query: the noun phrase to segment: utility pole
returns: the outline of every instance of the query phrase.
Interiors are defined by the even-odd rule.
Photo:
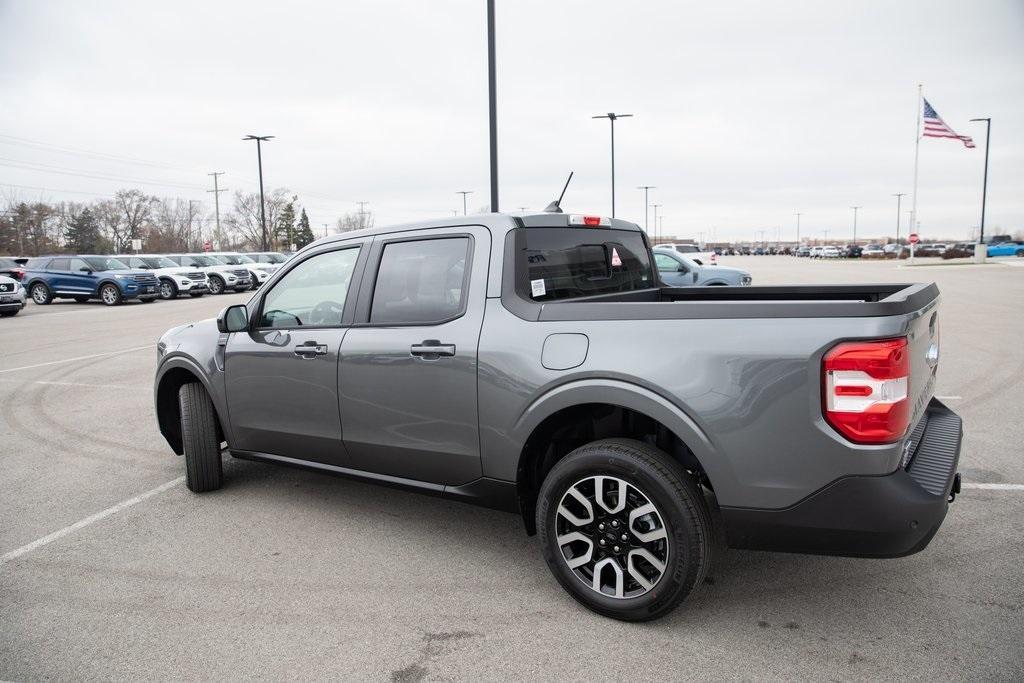
[[[322,225],[324,229],[324,235],[325,239],[328,235],[328,223],[322,223]]]
[[[638,189],[644,190],[645,202],[645,230],[650,236],[648,225],[648,215],[649,211],[648,194],[649,189],[655,189],[655,186],[638,186],[637,190]]]
[[[265,216],[265,204],[261,152],[261,142],[271,140],[276,136],[258,136],[249,134],[242,140],[256,140],[257,147],[260,194],[260,214],[262,237],[262,251],[268,251],[268,237]]]
[[[467,195],[472,193],[475,191],[457,191],[456,194],[461,194],[463,199],[463,209],[464,207],[463,216],[467,215]]]
[[[978,244],[984,244],[985,215],[987,191],[987,180],[989,153],[989,145],[991,122],[991,118],[976,118],[970,120],[973,122],[978,122],[982,121],[986,122],[986,137],[984,170],[983,183],[983,192],[981,218]]]
[[[657,226],[658,220],[658,215],[657,211],[659,207],[664,206],[661,204],[652,204],[651,206],[653,210],[654,220],[654,221]]]
[[[900,228],[901,216],[901,198],[907,194],[905,193],[896,193],[891,196],[897,197],[897,210],[896,233],[896,244],[899,245]]]
[[[861,206],[854,206],[849,208],[853,209],[853,244],[856,245],[857,240],[856,236],[857,230],[857,213]]]
[[[612,218],[616,217],[615,202],[615,147],[614,124],[617,119],[622,118],[632,117],[632,114],[618,114],[611,112],[603,115],[592,116],[592,119],[608,118],[610,122],[611,140],[611,198]]]
[[[366,222],[365,215],[366,217],[365,205],[369,203],[368,201],[358,201],[356,202],[359,206],[359,225],[361,229],[366,227]]]
[[[214,190],[207,190],[208,193],[214,193],[215,205],[216,228],[218,236],[220,233],[219,208],[219,193],[226,191],[226,188],[218,188],[218,176],[224,174],[224,172],[215,172],[207,174],[213,177],[214,185]]]
[[[663,235],[663,221],[665,217],[664,215],[657,217],[656,222],[656,233],[662,235]]]
[[[823,230],[824,236],[824,241],[827,245],[828,239],[828,237],[829,229],[825,229]]]
[[[490,176],[491,213],[499,213],[497,145],[496,96],[496,85],[495,0],[487,0],[488,65],[488,90],[489,124]]]
[[[797,248],[800,244],[800,219],[803,213],[797,212],[795,215],[797,219],[796,228],[796,238]]]

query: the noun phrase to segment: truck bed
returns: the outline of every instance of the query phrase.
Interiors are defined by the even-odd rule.
[[[919,310],[938,298],[939,291],[934,283],[922,284],[791,285],[785,286],[655,288],[625,293],[579,298],[564,302],[548,302],[530,306],[538,321],[617,319],[631,320],[717,318],[876,317],[906,314]]]

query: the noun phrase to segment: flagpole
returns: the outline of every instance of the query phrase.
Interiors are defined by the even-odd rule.
[[[915,156],[913,186],[910,232],[916,232],[916,226],[917,220],[916,209],[918,189],[919,146],[921,137],[920,132],[923,95],[922,92],[922,84],[918,84],[918,98],[915,125]]]

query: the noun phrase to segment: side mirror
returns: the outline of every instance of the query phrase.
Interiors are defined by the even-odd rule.
[[[217,318],[217,328],[222,333],[238,332],[245,331],[249,325],[248,314],[246,306],[242,304],[235,304],[227,307],[220,312]]]
[[[688,270],[686,266],[681,264],[676,268],[677,272],[684,273],[688,272]]]
[[[92,268],[82,266],[79,270],[80,272],[84,272],[88,274],[92,274]]]

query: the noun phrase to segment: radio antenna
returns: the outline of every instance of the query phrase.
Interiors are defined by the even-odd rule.
[[[560,206],[562,200],[574,174],[574,171],[570,171],[568,178],[558,199],[547,206],[543,211],[550,213],[562,213]]]

